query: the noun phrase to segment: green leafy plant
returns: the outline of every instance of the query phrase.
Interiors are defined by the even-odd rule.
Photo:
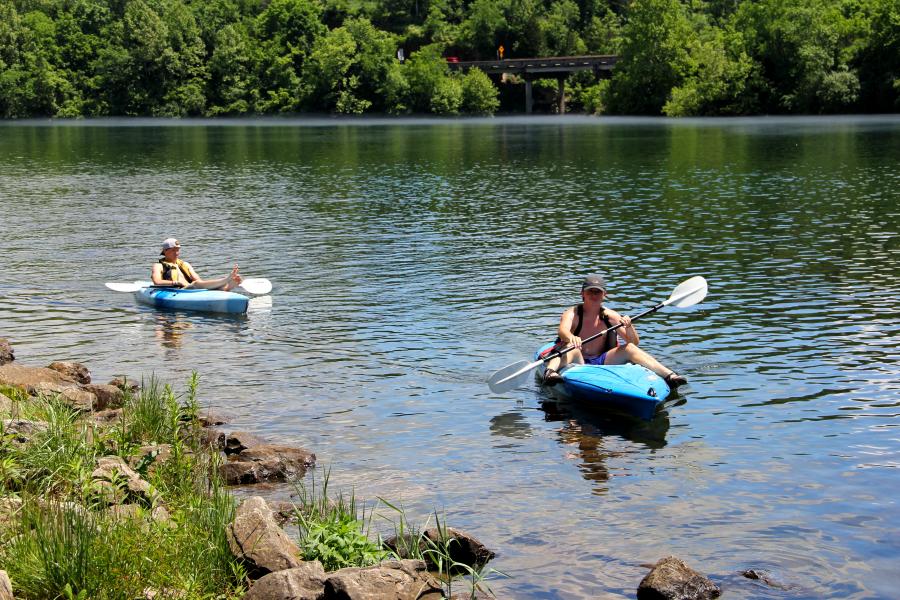
[[[297,496],[299,500],[295,505],[295,512],[300,531],[299,545],[305,560],[320,560],[327,571],[352,566],[366,566],[378,563],[389,554],[381,548],[380,542],[372,541],[368,535],[371,522],[371,512],[367,520],[365,508],[358,505],[353,494],[346,496],[341,492],[333,499],[328,496],[330,470],[323,469],[322,484],[317,486],[314,472],[311,483],[308,487],[301,482],[297,486]]]

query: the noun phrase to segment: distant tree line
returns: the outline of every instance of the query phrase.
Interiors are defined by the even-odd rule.
[[[900,110],[900,0],[404,0],[0,0],[0,117],[159,116],[206,116],[313,112],[376,113],[492,114],[499,106],[497,83],[480,71],[452,72],[445,57],[473,60],[493,58],[503,44],[506,58],[615,53],[621,57],[611,79],[598,81],[591,73],[575,73],[565,82],[570,108],[596,113],[656,115],[718,115],[892,112]]]

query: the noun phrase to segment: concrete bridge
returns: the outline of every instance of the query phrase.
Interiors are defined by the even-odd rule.
[[[557,99],[559,114],[565,114],[564,82],[567,76],[573,72],[591,70],[598,77],[609,77],[619,57],[615,55],[588,55],[580,56],[534,58],[516,58],[485,61],[447,61],[450,69],[464,72],[474,67],[490,75],[516,74],[525,80],[526,112],[530,114],[533,108],[532,81],[536,79],[556,78],[558,83],[558,95]]]

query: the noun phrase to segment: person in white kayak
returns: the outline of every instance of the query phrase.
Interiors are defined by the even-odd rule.
[[[561,316],[556,343],[547,353],[574,345],[573,350],[552,359],[547,364],[543,378],[544,384],[553,385],[562,380],[559,370],[570,364],[616,365],[632,363],[644,366],[663,378],[672,389],[687,383],[687,379],[666,367],[645,351],[639,348],[639,336],[629,317],[603,307],[607,285],[602,275],[590,274],[584,278],[581,291],[582,303],[566,310]],[[622,323],[622,327],[590,341],[583,345],[581,340]]]
[[[227,291],[241,284],[242,279],[238,272],[238,265],[235,265],[229,275],[218,279],[205,280],[200,277],[190,264],[179,258],[181,246],[176,238],[167,238],[162,245],[161,258],[152,267],[151,278],[154,285],[196,289],[210,289]]]

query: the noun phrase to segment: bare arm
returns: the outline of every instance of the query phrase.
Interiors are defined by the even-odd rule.
[[[163,268],[161,264],[157,263],[152,266],[151,279],[154,285],[161,286],[172,286],[179,287],[184,284],[175,281],[163,278]]]
[[[574,316],[575,312],[573,308],[565,310],[561,317],[558,329],[558,335],[563,345],[568,346],[581,347],[581,338],[573,334],[571,330],[574,320]]]
[[[608,313],[611,318],[611,322],[613,326],[617,325],[621,323],[623,326],[617,330],[617,334],[624,342],[632,344],[636,346],[639,345],[639,335],[632,323],[630,317],[620,315],[616,312],[608,309]]]

